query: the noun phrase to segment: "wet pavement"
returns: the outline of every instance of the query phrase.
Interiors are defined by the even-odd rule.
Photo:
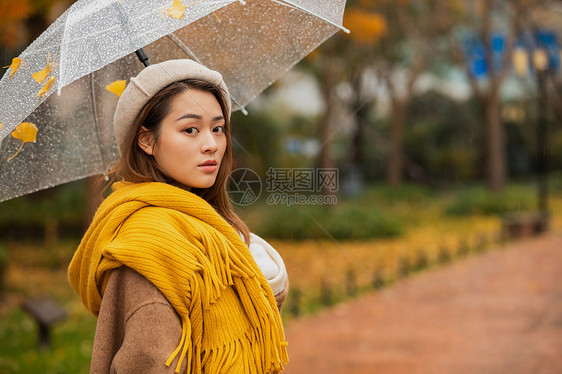
[[[384,291],[380,290],[346,302],[312,316],[290,321],[286,328],[290,359],[285,373],[328,373],[457,374],[469,373],[488,374],[532,374],[562,373],[562,234],[551,234],[538,238],[521,240],[487,252],[470,256],[446,266],[430,269],[393,284]]]

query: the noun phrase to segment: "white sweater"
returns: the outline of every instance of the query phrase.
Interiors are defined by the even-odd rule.
[[[250,233],[250,242],[249,249],[253,257],[272,289],[274,295],[277,295],[283,291],[288,275],[283,260],[277,251],[268,243],[263,239],[252,233]],[[244,240],[243,236],[241,235],[242,239]]]

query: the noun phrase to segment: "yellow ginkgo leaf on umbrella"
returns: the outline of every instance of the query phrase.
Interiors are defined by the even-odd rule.
[[[34,123],[28,122],[24,122],[20,123],[12,133],[12,136],[16,139],[22,140],[24,142],[36,142],[36,136],[38,129]]]
[[[3,123],[0,123],[0,131],[3,127]]]
[[[16,72],[19,68],[20,65],[22,61],[20,58],[16,57],[12,59],[12,64],[3,68],[9,68],[11,69],[10,78],[9,76],[10,80],[12,77]]]
[[[51,76],[44,86],[36,95],[36,97],[42,95],[40,96],[44,96],[46,94],[54,80],[55,80],[55,76]]]
[[[182,0],[174,0],[174,1],[171,7],[167,9],[167,13],[170,17],[180,19],[182,19],[186,8],[181,1]]]
[[[47,77],[50,73],[51,69],[50,68],[49,59],[49,55],[47,58],[47,62],[46,67],[42,70],[33,74],[32,73],[32,77],[39,83],[42,83]]]
[[[110,92],[115,94],[120,97],[126,87],[126,81],[124,80],[117,80],[105,86],[105,89]]]
[[[28,122],[20,123],[12,133],[12,137],[16,139],[22,140],[20,147],[16,153],[7,160],[9,162],[20,153],[22,149],[24,144],[28,142],[35,142],[38,129],[34,123]]]

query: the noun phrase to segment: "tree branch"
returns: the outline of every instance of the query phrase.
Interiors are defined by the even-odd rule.
[[[449,36],[449,40],[451,44],[453,57],[461,67],[465,69],[468,80],[474,93],[478,98],[481,101],[485,100],[485,95],[480,87],[476,78],[472,74],[469,67],[469,63],[467,57],[464,52],[460,43],[456,37],[451,33]]]
[[[498,77],[494,76],[496,81],[495,85],[491,86],[495,91],[490,93],[492,95],[496,95],[502,83],[506,77],[509,72],[509,68],[511,63],[511,58],[515,45],[516,37],[520,30],[521,26],[521,22],[523,7],[521,1],[514,1],[513,3],[515,8],[508,37],[507,36],[506,43],[502,63],[502,67]]]

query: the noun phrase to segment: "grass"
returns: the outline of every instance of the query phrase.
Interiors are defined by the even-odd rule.
[[[89,362],[91,355],[92,341],[96,320],[85,308],[68,283],[65,269],[76,245],[74,241],[60,243],[55,247],[34,245],[29,243],[11,243],[7,245],[10,264],[6,277],[7,286],[0,304],[0,373],[87,373],[89,369]],[[61,304],[68,313],[67,319],[55,325],[51,332],[52,348],[44,351],[38,350],[38,327],[31,317],[19,307],[26,297],[34,297],[47,294]]]
[[[448,193],[439,193],[412,186],[395,189],[375,185],[356,198],[338,201],[338,217],[346,217],[349,229],[358,218],[361,223],[375,206],[377,213],[400,225],[400,235],[380,235],[374,238],[359,240],[340,238],[331,239],[321,228],[315,237],[302,240],[268,239],[284,258],[291,279],[291,291],[284,308],[283,318],[287,324],[298,314],[312,314],[324,307],[345,299],[393,282],[404,276],[497,246],[501,222],[499,216],[480,209],[451,213],[450,207],[464,204],[466,199],[471,199],[471,189]],[[96,320],[86,309],[67,282],[66,269],[78,240],[70,240],[56,245],[41,245],[36,243],[8,242],[3,244],[9,265],[6,277],[6,288],[0,303],[0,373],[87,373],[88,369]],[[37,350],[37,326],[18,306],[26,298],[43,294],[49,295],[63,305],[68,312],[68,319],[56,325],[52,331],[52,349],[42,352]],[[240,211],[242,216],[256,233],[263,235],[264,219],[272,209],[284,210],[263,203]],[[562,232],[562,193],[556,191],[550,201],[553,216],[551,229]],[[532,186],[516,186],[514,196],[521,196],[533,206],[534,190]],[[322,218],[331,210],[314,210],[313,206],[308,212]],[[285,219],[291,220],[293,216],[289,214]],[[319,219],[316,227],[323,224]]]
[[[0,360],[0,372],[7,373],[88,373],[92,347],[92,334],[95,328],[95,318],[91,316],[86,316],[82,313],[71,313],[69,317],[65,322],[55,326],[52,331],[52,348],[40,351],[37,347],[37,326],[21,309],[11,308],[2,313],[2,322],[0,326],[0,335],[2,339],[0,346],[1,355]]]

